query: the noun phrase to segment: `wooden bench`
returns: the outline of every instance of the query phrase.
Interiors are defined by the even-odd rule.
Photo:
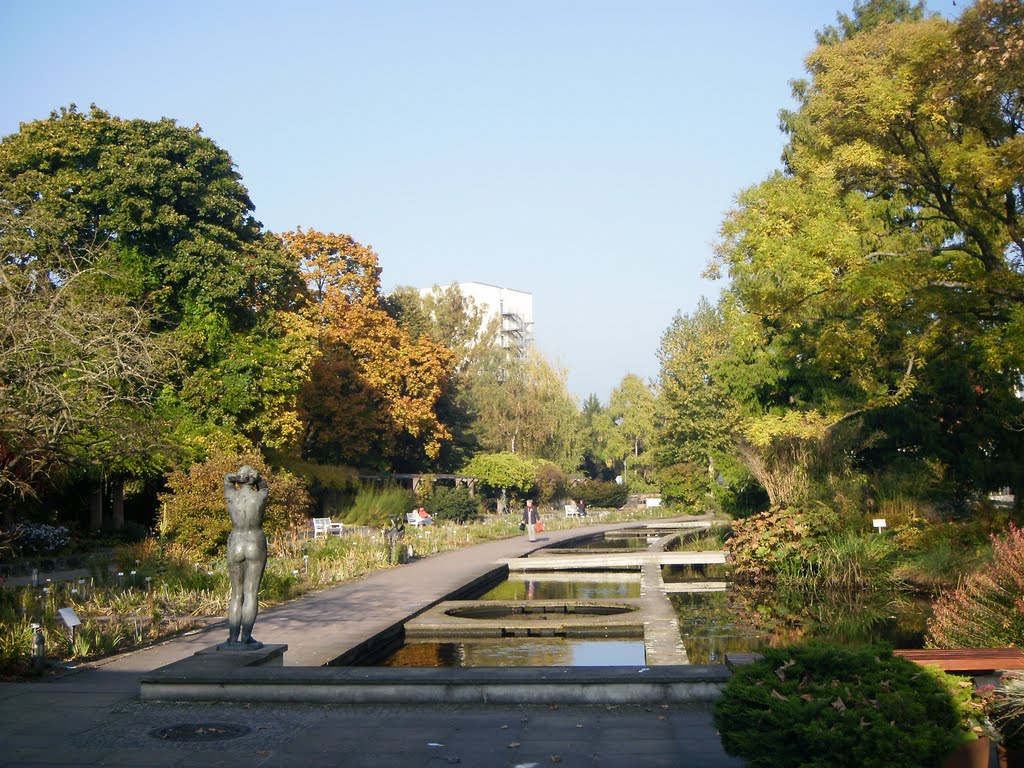
[[[894,654],[923,665],[935,665],[948,672],[969,673],[990,672],[998,670],[1024,670],[1024,648],[995,648],[973,649],[965,648],[963,649],[931,649],[911,650],[901,649],[895,650]]]
[[[313,518],[314,538],[318,538],[322,535],[329,535],[333,534],[342,535],[344,527],[342,523],[335,523],[328,517],[324,518]]]

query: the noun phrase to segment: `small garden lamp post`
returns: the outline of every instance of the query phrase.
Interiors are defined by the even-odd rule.
[[[32,623],[31,627],[33,631],[33,640],[32,644],[33,650],[33,666],[37,671],[42,670],[45,663],[45,639],[41,629],[41,623]]]

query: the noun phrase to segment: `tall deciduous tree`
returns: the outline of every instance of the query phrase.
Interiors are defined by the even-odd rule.
[[[393,466],[406,470],[422,468],[425,461],[436,457],[449,434],[438,418],[437,404],[447,386],[453,363],[451,352],[424,335],[413,340],[385,310],[381,302],[378,255],[347,235],[298,230],[283,235],[285,247],[294,255],[310,285],[312,298],[306,314],[320,351],[302,395],[304,430],[303,451],[307,457],[324,461],[369,466]]]
[[[478,417],[481,443],[486,450],[521,454],[527,457],[548,459],[562,467],[574,468],[578,463],[578,409],[566,386],[566,373],[546,361],[536,350],[530,350],[524,358],[498,347],[478,364],[471,384],[474,407]]]
[[[659,423],[658,460],[662,467],[687,461],[703,467],[710,467],[714,456],[728,450],[739,413],[720,376],[719,368],[730,351],[730,332],[721,310],[702,298],[693,314],[676,316],[663,336],[658,355],[661,365],[659,381]]]
[[[855,6],[854,18],[841,18],[841,29],[826,30],[808,61],[809,79],[794,85],[800,108],[782,115],[790,140],[785,157],[788,170],[745,192],[724,226],[720,255],[734,281],[726,299],[735,305],[739,326],[731,381],[740,385],[755,370],[767,373],[739,399],[749,408],[740,430],[752,470],[775,466],[776,498],[800,494],[814,461],[853,421],[921,403],[925,392],[956,392],[940,381],[967,360],[977,367],[974,413],[1000,414],[1006,429],[1015,419],[1006,409],[1024,361],[1024,241],[1020,225],[1024,188],[1024,106],[1019,85],[1024,79],[1024,11],[1018,2],[980,0],[955,22],[923,17],[918,6],[881,0]],[[961,448],[979,457],[992,449],[975,435]]]
[[[94,107],[87,115],[71,106],[42,120],[22,125],[19,132],[0,140],[0,200],[14,223],[0,234],[4,262],[30,267],[59,285],[68,275],[83,271],[96,248],[105,248],[119,274],[132,276],[121,299],[150,313],[153,328],[174,348],[178,362],[160,396],[160,409],[178,425],[179,438],[191,441],[212,430],[270,444],[286,443],[294,434],[294,397],[305,368],[289,356],[298,350],[285,340],[290,320],[277,314],[290,309],[301,289],[296,268],[277,241],[263,232],[229,155],[195,128],[184,128],[171,121],[122,120]]]
[[[609,457],[608,444],[608,436],[611,426],[611,421],[607,414],[607,408],[602,405],[596,394],[592,393],[584,400],[580,413],[579,440],[579,448],[581,456],[580,467],[587,476],[595,479],[610,480],[614,477],[613,460]]]
[[[78,271],[65,271],[58,281],[40,274],[33,265],[13,261],[0,265],[0,507],[7,513],[20,498],[39,496],[67,474],[97,469],[127,476],[158,472],[162,450],[161,426],[154,411],[155,396],[165,381],[167,353],[150,329],[147,313],[129,305],[116,289],[126,285],[101,267],[102,258],[96,252],[77,254]]]
[[[654,459],[652,454],[656,425],[656,395],[641,378],[634,374],[626,374],[610,396],[607,414],[610,423],[607,438],[608,455],[623,467],[624,482],[642,486],[653,483]]]
[[[480,370],[495,355],[501,318],[494,316],[489,319],[483,309],[477,306],[472,297],[464,295],[456,284],[443,288],[436,286],[426,293],[410,287],[400,287],[384,298],[384,305],[389,313],[415,341],[423,335],[451,351],[454,362],[451,378],[437,406],[438,417],[452,437],[444,443],[436,461],[437,468],[443,471],[453,471],[459,468],[475,453],[481,449],[478,413],[473,397],[472,383]]]
[[[883,268],[895,269],[914,286],[914,301],[937,319],[943,336],[966,333],[983,346],[994,368],[1024,364],[1024,334],[1020,333],[1024,309],[1024,232],[1020,226],[1024,196],[1024,100],[1020,88],[1024,72],[1024,11],[1015,0],[980,0],[955,23],[937,19],[881,25],[836,44],[820,46],[807,60],[812,79],[800,90],[801,108],[785,120],[792,140],[786,156],[796,176],[825,176],[872,204],[887,240],[863,251]]]

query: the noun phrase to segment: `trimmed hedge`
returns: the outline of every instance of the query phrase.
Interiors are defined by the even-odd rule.
[[[568,490],[574,499],[582,499],[589,508],[618,509],[624,506],[628,499],[628,488],[623,484],[588,479],[574,485]]]
[[[475,518],[478,514],[478,505],[467,489],[461,487],[455,488],[439,486],[434,488],[428,510],[436,520],[448,520],[463,523]]]

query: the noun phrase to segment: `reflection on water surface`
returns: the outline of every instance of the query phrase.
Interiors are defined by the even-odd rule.
[[[870,643],[887,643],[896,648],[922,648],[926,623],[930,613],[930,602],[897,593],[843,594],[760,591],[733,588],[726,592],[682,593],[668,595],[679,620],[681,636],[692,664],[723,663],[725,653],[750,652],[764,645],[775,646],[815,639],[846,645],[860,645]]]
[[[639,574],[579,573],[546,573],[542,574],[514,574],[477,599],[482,600],[596,600],[640,597],[640,585]]]
[[[640,640],[614,640],[563,638],[486,638],[454,642],[409,642],[378,666],[399,667],[452,667],[587,666],[643,666],[645,662],[644,642]]]

